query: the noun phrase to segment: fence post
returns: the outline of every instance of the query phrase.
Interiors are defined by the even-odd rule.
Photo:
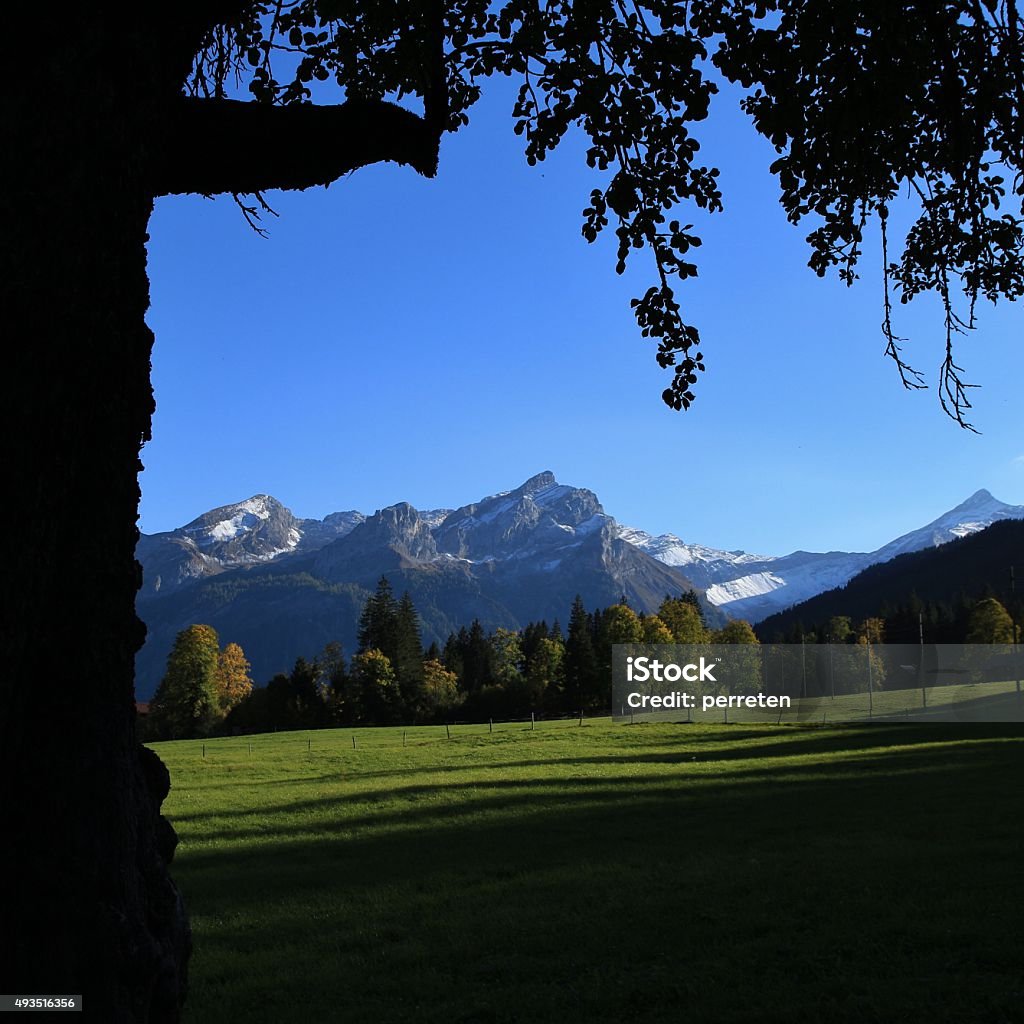
[[[531,731],[535,729],[535,715],[533,711],[531,711]]]
[[[489,719],[489,734],[494,732],[493,731],[493,719]]]
[[[579,726],[582,727],[584,719],[584,709],[581,709],[580,714],[579,722]]]
[[[352,737],[352,745],[353,749],[356,749],[356,736],[353,732],[351,739]]]
[[[204,742],[202,745],[202,758],[205,759],[206,755],[206,747]]]
[[[445,725],[446,731],[446,736],[449,741],[450,739],[450,730],[449,725],[446,721]]]
[[[403,747],[407,746],[406,745],[406,730],[403,730]]]

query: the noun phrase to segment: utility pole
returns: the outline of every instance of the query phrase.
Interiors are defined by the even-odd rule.
[[[919,681],[921,685],[922,695],[922,706],[927,708],[927,699],[924,670],[924,647],[923,624],[923,612],[919,610],[919,647],[920,651],[919,664]]]
[[[805,648],[806,638],[802,634],[801,639],[802,676],[802,697],[806,699],[807,695],[806,657]]]
[[[830,634],[828,640],[829,655],[830,675],[830,687],[831,699],[835,700],[834,681],[834,669],[833,660],[832,637]]]
[[[1013,645],[1014,665],[1016,677],[1016,692],[1017,700],[1020,701],[1021,695],[1021,685],[1020,672],[1018,664],[1020,628],[1017,623],[1017,604],[1015,594],[1015,566],[1010,565],[1011,613],[1011,618],[1013,630]]]
[[[868,677],[869,718],[873,717],[873,676],[871,658],[871,645],[870,638],[866,637],[866,642]]]

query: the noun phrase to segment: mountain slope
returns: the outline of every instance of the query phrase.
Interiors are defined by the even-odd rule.
[[[996,499],[986,490],[979,490],[965,501],[920,529],[906,533],[871,553],[837,551],[824,553],[799,551],[783,556],[755,556],[741,551],[727,552],[683,542],[671,534],[655,537],[638,530],[623,529],[636,545],[666,563],[681,567],[694,582],[706,590],[708,601],[729,615],[757,622],[774,613],[844,584],[868,566],[889,560],[901,554],[933,547],[982,530],[997,521],[1024,519],[1024,506],[1008,505]]]
[[[693,588],[700,594],[710,624],[719,625],[731,616],[761,621],[782,609],[844,585],[869,566],[981,531],[996,521],[1024,519],[1024,507],[1007,505],[982,490],[924,527],[903,535],[871,553],[798,551],[777,558],[686,543],[670,533],[659,537],[615,523],[592,491],[559,483],[551,473],[544,471],[515,488],[451,510],[420,511],[404,501],[367,516],[355,511],[334,513],[321,520],[298,518],[268,494],[214,509],[175,531],[141,538],[137,550],[145,573],[137,607],[150,635],[136,662],[141,696],[154,690],[176,632],[193,622],[207,622],[248,651],[258,681],[289,667],[297,655],[311,656],[329,640],[339,639],[352,650],[359,610],[381,575],[386,573],[396,591],[409,590],[422,616],[425,639],[443,641],[449,632],[479,617],[486,628],[517,628],[534,619],[565,619],[577,592],[589,608],[611,605],[624,596],[638,610],[653,611],[665,596]]]
[[[140,599],[144,601],[160,592],[166,593],[200,579],[242,566],[271,562],[293,553],[315,550],[348,533],[366,517],[354,511],[333,513],[322,520],[298,519],[274,497],[263,494],[209,511],[181,528],[165,533],[140,536],[136,554],[144,568],[144,579]]]
[[[846,615],[855,621],[880,615],[886,607],[908,606],[914,599],[953,606],[963,598],[976,599],[991,591],[1005,601],[1010,601],[1010,566],[1024,567],[1024,521],[1006,520],[931,547],[898,555],[893,559],[870,566],[854,577],[843,587],[835,588],[769,617],[758,625],[757,632],[765,640],[785,635],[799,623],[806,628],[825,624],[834,616]],[[916,639],[916,630],[913,637],[889,637],[896,640]]]
[[[559,484],[551,473],[541,473],[516,488],[454,510],[419,511],[405,502],[364,517],[352,513],[319,521],[298,520],[276,500],[264,495],[210,512],[177,531],[144,539],[138,547],[146,581],[137,606],[150,634],[137,660],[138,690],[143,696],[155,689],[175,633],[192,622],[204,621],[245,648],[258,681],[288,668],[298,655],[311,656],[329,640],[339,639],[352,651],[361,604],[384,573],[397,593],[408,589],[421,615],[425,641],[443,641],[452,630],[479,618],[486,628],[519,628],[534,619],[565,619],[577,593],[589,608],[613,604],[623,596],[638,610],[652,611],[667,594],[678,594],[693,587],[688,577],[625,540],[592,491]],[[711,622],[721,619],[708,605]]]

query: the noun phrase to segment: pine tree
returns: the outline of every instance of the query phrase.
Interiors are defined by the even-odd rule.
[[[477,693],[493,681],[491,645],[478,619],[474,619],[468,632],[463,653],[463,664],[464,668],[462,680],[464,689],[471,694]]]
[[[464,626],[459,629],[458,634],[450,633],[446,641],[441,660],[446,669],[454,673],[459,680],[460,686],[464,687],[465,669],[465,653],[468,647],[468,632]]]
[[[398,639],[398,605],[394,597],[390,583],[384,575],[378,582],[376,591],[366,602],[358,624],[358,653],[364,653],[368,650],[375,649],[385,653],[390,660],[395,656]]]
[[[415,715],[422,699],[423,675],[423,651],[419,617],[407,590],[399,602],[396,613],[394,630],[395,634],[394,650],[390,653],[384,648],[380,648],[391,660],[405,708],[410,716]]]
[[[301,656],[296,661],[289,679],[291,693],[290,698],[293,722],[296,728],[315,728],[325,724],[325,706],[318,683],[318,668],[315,662],[311,663]]]
[[[566,710],[574,711],[593,706],[594,697],[598,689],[598,672],[592,636],[592,618],[587,614],[581,598],[577,593],[571,610],[565,647],[564,664],[564,687]]]

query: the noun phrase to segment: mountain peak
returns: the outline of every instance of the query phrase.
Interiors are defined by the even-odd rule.
[[[987,489],[982,488],[976,491],[964,501],[947,512],[942,518],[954,517],[966,514],[999,514],[1013,508],[993,496]]]
[[[528,495],[545,488],[558,484],[554,475],[551,471],[543,471],[530,478],[512,493]]]

